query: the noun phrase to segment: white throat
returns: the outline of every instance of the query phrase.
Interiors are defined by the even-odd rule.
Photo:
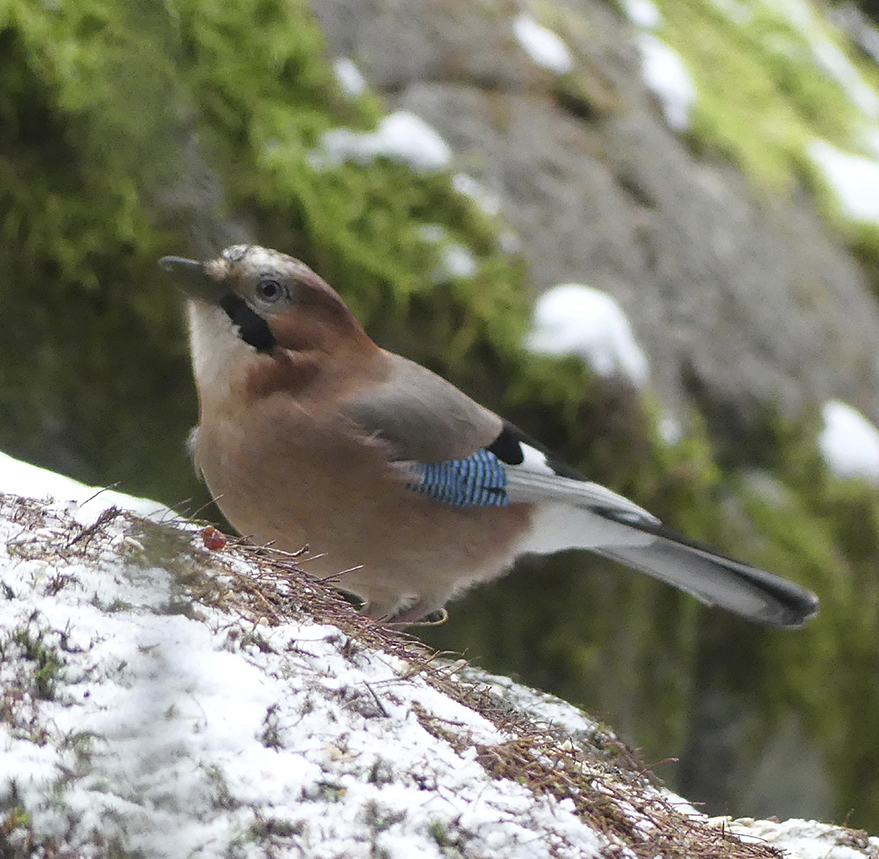
[[[222,308],[202,301],[190,300],[187,305],[193,371],[200,398],[222,400],[236,387],[242,383],[247,369],[256,355],[256,350],[241,339],[238,331]]]

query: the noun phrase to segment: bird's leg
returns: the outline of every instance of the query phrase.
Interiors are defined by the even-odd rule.
[[[383,622],[386,626],[397,627],[402,627],[415,625],[426,626],[440,625],[448,619],[448,613],[440,601],[434,600],[418,599],[415,603],[398,614]],[[438,619],[428,620],[432,615],[439,615]]]

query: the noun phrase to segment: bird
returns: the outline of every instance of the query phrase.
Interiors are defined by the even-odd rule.
[[[641,506],[583,476],[530,436],[425,367],[380,347],[371,339],[337,292],[301,261],[278,251],[242,243],[205,262],[167,255],[158,262],[185,294],[193,372],[199,403],[199,423],[190,440],[195,465],[227,520],[238,532],[256,542],[292,552],[309,546],[308,570],[358,598],[369,618],[403,627],[434,615],[471,586],[503,576],[520,556],[582,548],[648,574],[697,598],[764,626],[798,628],[818,612],[817,596],[800,585],[739,561],[674,532]]]

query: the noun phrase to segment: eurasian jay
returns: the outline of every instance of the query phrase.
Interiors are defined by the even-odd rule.
[[[403,625],[430,615],[472,584],[501,577],[521,554],[584,548],[649,574],[700,599],[767,626],[799,627],[817,612],[817,597],[800,586],[730,558],[672,532],[646,510],[568,467],[539,443],[432,372],[373,343],[337,293],[301,261],[259,246],[235,245],[207,263],[166,256],[160,262],[187,294],[192,358],[201,416],[191,444],[196,465],[231,525],[256,541],[294,552],[307,544],[316,555],[305,567],[326,578],[343,572],[338,586],[362,599],[370,616]]]

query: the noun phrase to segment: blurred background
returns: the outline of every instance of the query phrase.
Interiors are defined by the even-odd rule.
[[[430,643],[565,698],[595,713],[641,749],[660,777],[710,813],[815,817],[879,830],[879,434],[872,422],[879,421],[879,35],[866,8],[784,0],[558,0],[530,4],[497,0],[126,0],[1,0],[0,16],[0,450],[87,482],[154,497],[182,511],[198,511],[208,500],[183,451],[197,413],[180,302],[155,265],[162,254],[209,257],[231,242],[252,241],[301,257],[334,286],[380,344],[430,366],[552,447],[592,478],[630,496],[678,529],[815,590],[822,613],[801,632],[765,630],[711,610],[638,574],[579,552],[521,564],[512,575],[452,605],[449,623],[423,635]]]

